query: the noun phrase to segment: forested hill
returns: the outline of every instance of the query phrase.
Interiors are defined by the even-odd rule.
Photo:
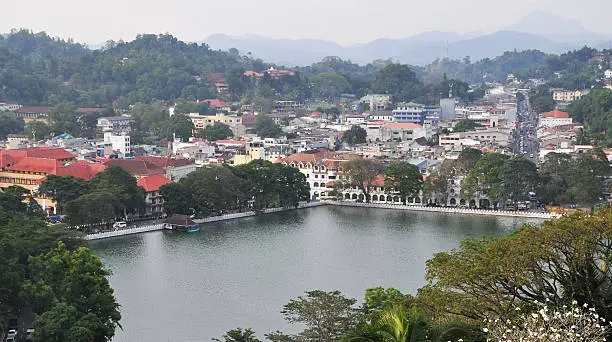
[[[45,104],[52,105],[65,101],[74,102],[84,106],[104,106],[116,101],[123,103],[148,102],[155,100],[171,100],[181,97],[205,98],[210,96],[212,91],[205,81],[208,73],[225,73],[235,68],[251,70],[264,70],[267,66],[261,61],[238,55],[237,51],[225,52],[212,50],[205,44],[185,43],[170,35],[140,35],[132,42],[108,42],[103,49],[91,51],[81,44],[50,37],[46,34],[23,30],[12,32],[4,37],[0,36],[0,102],[13,101],[26,104]]]
[[[210,73],[223,73],[230,87],[232,100],[261,103],[261,108],[267,108],[272,99],[291,99],[303,101],[310,98],[333,99],[344,93],[353,93],[359,96],[371,91],[388,91],[395,93],[401,90],[381,87],[385,80],[376,80],[381,76],[400,76],[382,72],[393,62],[389,60],[378,60],[366,65],[360,65],[334,57],[328,57],[310,66],[294,68],[296,75],[273,79],[268,78],[255,85],[242,75],[245,70],[262,71],[272,66],[235,49],[227,51],[213,51],[205,44],[185,43],[170,35],[142,34],[130,42],[107,42],[101,50],[91,50],[80,44],[21,29],[0,37],[0,102],[16,102],[26,105],[56,105],[63,102],[72,102],[80,106],[91,107],[116,106],[124,108],[137,102],[172,101],[179,99],[192,100],[216,97],[214,82],[207,79]],[[534,78],[546,79],[551,85],[570,89],[590,86],[603,76],[603,71],[609,67],[608,58],[598,59],[596,63],[589,63],[597,56],[611,57],[611,50],[599,51],[587,47],[557,56],[535,50],[507,52],[496,58],[473,61],[467,56],[461,60],[440,59],[424,67],[410,67],[416,78],[410,72],[406,72],[407,79],[416,86],[405,96],[406,100],[436,101],[440,94],[436,88],[440,82],[453,79],[473,84],[505,81],[508,74],[513,73],[521,79]],[[397,71],[407,71],[401,68],[390,68]]]

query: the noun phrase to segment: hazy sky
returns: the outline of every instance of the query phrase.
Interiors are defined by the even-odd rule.
[[[0,0],[2,11],[0,22],[0,32],[7,32],[12,28],[27,28],[36,31],[44,30],[52,35],[66,38],[70,37],[79,42],[98,44],[110,39],[132,40],[137,33],[171,33],[185,41],[201,41],[211,34],[222,33],[233,35],[256,34],[278,38],[311,38],[333,40],[343,44],[367,42],[380,37],[393,38],[405,38],[421,32],[434,30],[464,32],[476,31],[493,32],[518,21],[523,16],[535,10],[541,10],[553,13],[567,19],[579,19],[587,29],[602,33],[612,33],[612,27],[609,22],[612,11],[612,0],[420,0],[307,0],[303,1],[289,0],[171,0]]]

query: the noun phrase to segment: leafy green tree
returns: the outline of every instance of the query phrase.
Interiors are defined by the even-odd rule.
[[[569,193],[569,186],[572,181],[570,176],[572,163],[572,158],[569,154],[549,153],[545,157],[539,169],[539,184],[537,190],[537,195],[542,202],[549,204],[565,204],[570,202]]]
[[[362,191],[363,194],[367,203],[369,203],[371,198],[370,193],[372,188],[372,184],[377,177],[385,172],[385,167],[379,162],[371,159],[360,158],[354,159],[348,161],[343,164],[343,169],[347,178],[347,182],[346,185],[355,186]]]
[[[453,128],[453,132],[464,132],[473,130],[478,127],[482,127],[483,126],[479,124],[472,120],[466,119],[462,120],[460,120]]]
[[[93,191],[83,195],[73,200],[66,203],[64,213],[67,214],[69,222],[76,225],[90,224],[95,223],[110,222],[119,216],[118,215],[117,210],[121,205],[118,199],[110,192]]]
[[[401,293],[400,291],[394,288],[385,288],[378,286],[380,287],[370,288],[366,289],[365,298],[363,306],[366,311],[378,311],[391,308],[397,305],[404,304],[411,300],[412,300],[412,296]]]
[[[185,102],[179,102],[175,105],[174,110],[174,114],[182,114],[186,115],[192,113],[197,113],[203,115],[211,114],[215,114],[214,111],[206,101],[198,102],[189,102],[183,101]]]
[[[470,170],[462,184],[461,194],[463,198],[470,199],[477,195],[482,195],[487,196],[492,203],[498,202],[503,197],[503,168],[504,164],[509,157],[502,154],[492,152],[488,152],[483,155],[476,163],[473,169]]]
[[[538,113],[542,113],[546,112],[551,111],[555,109],[556,103],[552,97],[552,92],[549,85],[541,85],[537,87],[530,90],[529,95],[529,103],[534,111]]]
[[[204,129],[199,131],[198,134],[201,137],[210,141],[222,140],[233,136],[233,132],[229,126],[223,123],[219,122],[215,122],[214,124],[206,126]]]
[[[274,123],[273,119],[263,114],[259,114],[256,119],[253,126],[254,131],[259,137],[264,138],[274,138],[278,137],[283,133],[280,127]]]
[[[161,138],[166,136],[166,129],[169,118],[169,114],[166,108],[159,105],[151,104],[136,103],[132,108],[130,115],[135,119],[134,135],[137,141],[149,136]]]
[[[114,197],[115,201],[110,201],[115,207],[115,213],[118,217],[122,215],[126,217],[128,213],[135,213],[144,208],[145,204],[145,193],[144,189],[138,186],[136,178],[120,167],[116,166],[110,166],[103,171],[97,174],[89,183],[90,193],[108,194]]]
[[[313,84],[313,88],[314,95],[318,98],[328,98],[330,99],[337,98],[343,93],[350,92],[351,86],[345,76],[337,73],[327,72],[322,72],[310,78],[310,79]]]
[[[394,161],[388,166],[386,171],[385,190],[388,192],[395,190],[399,192],[402,201],[405,205],[407,197],[412,197],[418,194],[422,187],[423,177],[417,166],[414,165],[407,162],[399,161]]]
[[[502,197],[506,199],[510,199],[514,204],[518,201],[523,201],[529,199],[529,192],[534,191],[538,183],[538,171],[535,164],[529,160],[517,156],[504,161],[502,175],[503,182],[502,191],[504,195]]]
[[[588,213],[577,213],[554,220],[544,222],[542,226],[524,225],[519,232],[507,237],[472,239],[462,242],[460,248],[451,252],[437,253],[427,264],[427,278],[429,285],[419,290],[419,300],[447,317],[463,317],[478,325],[485,317],[491,319],[500,318],[506,320],[517,316],[516,306],[528,313],[536,300],[542,303],[549,302],[553,306],[569,305],[573,300],[591,305],[607,322],[612,316],[610,308],[612,281],[608,265],[611,246],[609,240],[612,218],[612,210],[606,209],[592,215]]]
[[[79,127],[77,121],[77,115],[76,111],[77,107],[72,103],[68,102],[64,102],[55,106],[49,113],[49,118],[51,126],[51,130],[54,135],[58,135],[66,133],[70,134],[74,136],[79,136]]]
[[[375,93],[389,94],[393,95],[395,101],[409,101],[423,95],[423,85],[414,72],[406,65],[390,63],[376,74],[376,78],[372,84],[371,88]]]
[[[238,177],[227,167],[223,166],[210,166],[191,173],[179,181],[179,184],[185,188],[190,190],[192,207],[194,212],[197,217],[205,217],[213,214],[222,213],[223,211],[237,209],[245,206],[247,198],[243,190],[245,180]],[[170,206],[179,207],[185,210],[184,198],[178,196],[165,199],[171,202]]]
[[[88,184],[85,180],[71,176],[64,176],[48,175],[38,188],[38,193],[54,200],[57,204],[57,214],[63,214],[64,204],[70,201],[74,200],[88,192]]]
[[[164,185],[160,187],[160,192],[164,200],[164,209],[168,215],[176,214],[189,215],[193,214],[193,202],[191,190],[182,185],[180,182],[172,182]]]
[[[366,142],[367,134],[366,130],[363,128],[359,126],[355,125],[353,125],[349,130],[344,132],[342,136],[342,141],[346,143],[353,144],[361,144]]]
[[[194,129],[193,123],[187,116],[179,114],[175,114],[168,120],[166,130],[166,137],[168,140],[172,140],[174,136],[184,141],[188,141],[192,136]]]
[[[339,291],[324,292],[320,290],[306,291],[306,296],[300,296],[296,299],[292,299],[289,303],[284,306],[281,312],[286,320],[290,323],[303,325],[307,328],[300,332],[295,338],[304,341],[314,341],[329,342],[336,341],[354,325],[358,312],[354,306],[357,300],[344,297]]]
[[[113,292],[107,279],[109,272],[105,270],[100,260],[89,248],[81,247],[73,251],[68,250],[62,242],[56,248],[43,255],[30,257],[30,278],[24,285],[25,290],[36,304],[35,313],[41,314],[34,324],[36,331],[35,340],[57,342],[70,340],[81,341],[110,341],[121,318]]]
[[[0,112],[0,140],[5,140],[8,134],[15,134],[23,132],[24,128],[24,122],[22,118],[16,117],[13,113],[9,112]]]
[[[261,342],[255,335],[254,331],[249,328],[246,329],[238,328],[229,331],[221,337],[222,339],[213,338],[212,341],[223,342]]]
[[[601,149],[594,149],[589,151],[579,154],[573,162],[570,169],[570,181],[568,190],[570,198],[573,203],[578,203],[589,207],[603,199],[603,193],[604,189],[603,182],[610,174],[610,168],[609,163],[605,154]]]
[[[43,121],[37,120],[26,122],[25,127],[25,131],[29,138],[36,140],[42,140],[49,137],[51,131],[49,126]]]

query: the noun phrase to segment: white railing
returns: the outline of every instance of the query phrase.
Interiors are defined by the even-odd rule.
[[[259,215],[279,212],[291,210],[298,209],[313,207],[319,206],[328,204],[325,202],[312,202],[308,203],[300,203],[297,208],[267,208],[260,212],[248,211],[249,212],[233,213],[227,214],[199,219],[195,219],[194,222],[199,223],[204,223],[235,219],[254,216]]]
[[[548,219],[561,217],[561,214],[540,212],[528,212],[500,210],[492,210],[474,209],[450,207],[430,207],[418,205],[391,204],[389,203],[365,203],[342,201],[329,201],[325,203],[327,204],[344,206],[392,209],[437,212],[448,213],[467,214],[478,215],[501,216]]]
[[[90,234],[86,235],[85,238],[87,240],[95,240],[108,238],[113,237],[129,235],[154,231],[163,230],[164,228],[164,224],[154,224],[156,225],[151,225],[132,228],[124,229],[113,231]]]

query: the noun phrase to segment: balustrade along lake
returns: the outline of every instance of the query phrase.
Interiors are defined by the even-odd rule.
[[[294,328],[285,323],[280,312],[284,304],[308,290],[338,290],[362,302],[366,288],[380,286],[397,288],[403,292],[415,294],[417,289],[424,285],[425,262],[437,252],[453,250],[464,238],[506,235],[516,230],[525,222],[543,222],[539,220],[360,208],[325,206],[220,222],[203,224],[200,233],[162,231],[90,242],[91,246],[112,272],[110,281],[121,307],[123,330],[118,329],[114,341],[209,341],[236,327],[253,328],[259,337],[276,330],[295,332]]]

